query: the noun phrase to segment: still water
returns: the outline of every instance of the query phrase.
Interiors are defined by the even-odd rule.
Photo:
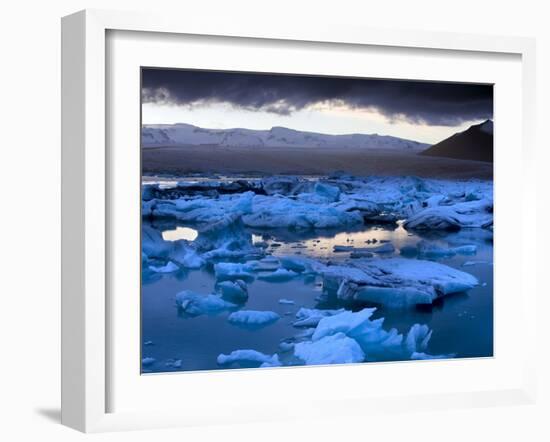
[[[273,311],[282,316],[278,321],[262,328],[251,330],[233,325],[227,321],[228,311],[212,316],[206,315],[191,317],[181,313],[176,306],[175,295],[182,290],[191,290],[204,294],[213,293],[216,281],[211,267],[198,270],[188,270],[167,274],[151,274],[144,271],[142,285],[142,357],[155,359],[154,363],[144,368],[143,372],[159,372],[220,369],[215,360],[219,354],[239,349],[252,349],[268,354],[278,353],[283,363],[288,362],[292,354],[280,353],[279,342],[297,335],[302,331],[292,326],[299,307],[330,309],[343,307],[334,295],[324,292],[320,277],[302,276],[283,282],[268,282],[257,279],[248,285],[249,299],[242,308],[248,310]],[[493,233],[482,229],[463,230],[456,233],[431,233],[426,237],[408,232],[400,226],[363,226],[361,230],[342,232],[249,231],[252,241],[267,244],[266,252],[275,256],[288,255],[308,256],[324,262],[337,262],[349,259],[349,252],[334,253],[334,245],[364,247],[376,240],[376,244],[391,242],[396,250],[391,256],[399,256],[399,249],[424,241],[444,248],[474,243],[477,247],[477,254],[468,256],[457,255],[436,261],[475,275],[481,284],[466,293],[451,295],[436,301],[433,306],[403,310],[395,310],[379,307],[374,317],[384,317],[384,329],[395,328],[404,335],[414,323],[427,324],[433,332],[427,351],[432,354],[454,354],[458,357],[485,357],[493,355]],[[159,229],[165,242],[180,239],[192,241],[197,237],[197,230],[187,225],[152,225],[144,220],[144,225]],[[291,299],[295,304],[280,304],[281,299]]]

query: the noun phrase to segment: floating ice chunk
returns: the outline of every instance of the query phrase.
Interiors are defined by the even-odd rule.
[[[363,283],[371,286],[401,288],[408,288],[423,292],[431,296],[432,300],[444,295],[468,290],[479,284],[475,276],[436,262],[417,259],[394,258],[386,259],[369,259],[353,261],[353,265],[362,271],[371,278],[371,282]],[[348,278],[354,282],[361,282]]]
[[[220,354],[217,358],[217,363],[223,366],[236,365],[240,367],[247,368],[253,367],[268,366],[272,367],[281,365],[277,354],[271,355],[267,355],[258,351],[249,349],[234,350],[229,354]]]
[[[422,352],[413,352],[411,356],[412,361],[413,360],[426,360],[443,359],[447,359],[454,358],[456,354],[449,354],[433,355]]]
[[[310,339],[313,334],[315,330],[314,326],[310,328],[307,328],[295,335],[295,339],[300,340]]]
[[[284,352],[288,352],[294,349],[295,343],[291,342],[283,341],[281,343],[280,341],[279,347],[280,351]]]
[[[477,250],[477,246],[473,245],[465,245],[454,247],[444,248],[439,246],[435,244],[429,243],[425,241],[422,241],[417,245],[418,255],[423,258],[434,259],[446,258],[454,256],[457,254],[466,255],[472,255],[476,254]]]
[[[369,251],[352,251],[350,254],[350,258],[354,259],[363,258],[369,258],[373,257],[373,253],[372,253]]]
[[[226,301],[220,297],[212,294],[204,295],[188,290],[184,290],[176,295],[176,305],[186,313],[193,316],[204,314],[215,314],[226,310],[230,310],[238,307],[234,304]]]
[[[305,273],[314,272],[319,268],[324,267],[323,265],[312,259],[302,257],[290,256],[283,256],[278,258],[282,267],[286,269],[294,271],[300,273],[307,272]]]
[[[171,261],[169,261],[166,265],[162,266],[149,266],[149,269],[154,272],[159,273],[171,273],[176,271],[179,270],[179,267]]]
[[[472,255],[476,254],[477,250],[477,246],[475,245],[465,245],[461,246],[455,247],[453,249],[457,254],[466,255]]]
[[[179,240],[174,242],[174,246],[173,250],[169,253],[170,258],[185,268],[192,269],[196,269],[200,268],[205,264],[205,260],[197,254],[197,252],[190,246],[189,246],[185,240]]]
[[[142,199],[141,208],[141,216],[146,218],[151,216],[156,205],[156,200],[144,201]]]
[[[428,198],[423,202],[423,206],[428,207],[433,207],[438,206],[443,202],[445,201],[446,197],[445,195],[437,194],[433,195]]]
[[[283,197],[274,197],[258,195],[254,198],[252,214],[243,215],[242,219],[245,225],[250,227],[267,228],[311,229],[316,228],[320,229],[342,227],[361,224],[363,220],[361,216],[358,212],[347,212],[329,204],[310,203]]]
[[[280,268],[274,272],[267,274],[258,276],[258,279],[271,282],[280,282],[287,281],[297,276],[299,274],[293,271]]]
[[[260,327],[266,326],[273,323],[277,321],[280,317],[277,313],[270,311],[263,311],[243,310],[239,310],[241,311],[234,312],[229,315],[228,320],[230,323],[239,325],[243,326]]]
[[[214,265],[214,270],[217,281],[228,280],[233,280],[240,279],[246,281],[251,281],[255,278],[253,273],[253,269],[249,265],[245,264],[237,263],[218,263]]]
[[[344,252],[349,252],[353,250],[354,248],[353,246],[335,245],[333,247],[333,252],[337,253]]]
[[[295,301],[289,299],[281,298],[283,299],[279,299],[279,304],[290,305],[294,305],[295,303]]]
[[[393,253],[395,250],[394,246],[390,243],[384,243],[379,246],[377,246],[365,248],[363,250],[367,252],[378,253]]]
[[[354,363],[363,362],[365,359],[365,354],[358,343],[353,339],[348,337],[342,333],[336,333],[336,334],[324,337],[316,341],[309,341],[296,343],[294,347],[294,355],[305,362],[306,365],[337,364]]]
[[[432,332],[427,325],[414,324],[410,329],[407,335],[404,343],[405,347],[409,353],[421,352],[426,350],[428,344],[432,334]]]
[[[372,308],[366,308],[358,312],[345,311],[336,315],[323,318],[317,326],[312,336],[312,341],[317,341],[327,336],[342,333],[356,341],[365,353],[367,358],[392,351],[396,352],[401,350],[402,342],[402,335],[398,334],[396,329],[392,329],[387,331],[382,328],[383,318],[372,320],[370,318],[376,309]]]
[[[156,184],[148,184],[142,185],[142,201],[148,201],[152,200],[155,196],[156,191],[159,189],[159,184],[154,183]]]
[[[221,195],[217,198],[201,197],[197,197],[189,199],[185,198],[181,198],[174,200],[156,200],[156,204],[152,212],[152,217],[169,218],[173,218],[184,222],[203,223],[213,224],[224,220],[224,218],[232,215],[239,216],[251,212],[254,192],[245,192],[245,193],[234,195]]]
[[[268,195],[274,195],[278,194],[283,195],[288,195],[295,194],[298,192],[305,192],[310,190],[313,184],[304,180],[300,180],[298,177],[292,176],[274,176],[272,177],[264,178],[261,184],[262,188],[266,193]]]
[[[172,243],[163,240],[162,235],[160,231],[154,228],[144,224],[141,229],[142,239],[142,252],[150,258],[165,258],[169,253],[172,249]]]
[[[246,283],[243,281],[238,279],[234,281],[228,280],[219,282],[216,286],[219,291],[223,297],[233,302],[240,303],[245,302],[248,298],[248,291]]]
[[[345,311],[344,309],[332,310],[327,310],[304,308],[300,308],[296,314],[297,321],[293,322],[293,326],[298,327],[314,327],[319,323],[322,318],[334,315],[341,313]]]
[[[490,228],[493,224],[493,202],[489,199],[485,198],[478,201],[461,202],[452,205],[444,206],[429,207],[417,213],[409,218],[404,224],[405,229],[436,230],[458,230],[461,228],[470,228],[474,227],[485,228]]]
[[[324,183],[318,181],[315,185],[314,188],[315,193],[323,198],[329,202],[333,202],[338,201],[341,192],[339,187]]]
[[[271,256],[269,256],[262,259],[253,261],[248,261],[247,264],[253,271],[275,271],[280,267],[280,263],[278,259]]]
[[[149,366],[154,364],[156,360],[155,358],[150,357],[146,357],[142,359],[142,366]]]
[[[244,258],[248,255],[263,255],[263,250],[254,246],[252,242],[252,236],[247,232],[242,224],[239,213],[229,213],[224,216],[214,223],[202,229],[194,243],[195,248],[201,253],[203,258],[207,260],[222,259],[239,259]]]
[[[482,264],[492,264],[488,261],[478,260],[473,260],[471,261],[467,261],[462,264],[462,266],[472,266]]]
[[[389,308],[405,308],[420,305],[432,304],[433,300],[433,296],[429,293],[410,287],[384,287],[364,286],[363,288],[355,287],[352,292],[352,296],[342,296],[343,289],[339,289],[338,296],[343,299],[350,299],[383,305]]]

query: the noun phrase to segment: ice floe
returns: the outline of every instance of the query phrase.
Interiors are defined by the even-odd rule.
[[[280,268],[273,272],[258,276],[258,279],[271,282],[280,282],[289,280],[299,275],[296,272],[282,268]]]
[[[233,281],[229,280],[222,281],[217,283],[216,287],[221,294],[223,298],[235,303],[241,303],[245,302],[248,298],[248,290],[246,282],[242,280],[238,279]]]
[[[214,264],[214,270],[217,281],[228,280],[236,280],[238,279],[246,281],[250,281],[255,279],[255,276],[253,272],[253,268],[246,264],[240,263],[223,262]]]
[[[313,309],[301,307],[296,314],[296,321],[292,324],[296,327],[313,327],[317,325],[323,318],[341,313],[345,311],[344,309],[331,310],[329,309],[324,310],[318,309]]]
[[[142,366],[148,366],[153,365],[156,361],[156,359],[151,357],[146,357],[142,359]]]
[[[179,267],[175,264],[173,262],[169,261],[166,265],[162,266],[152,266],[154,265],[149,266],[149,270],[150,270],[156,273],[171,273],[179,270]]]
[[[393,359],[420,359],[453,357],[455,355],[430,355],[426,352],[432,333],[427,325],[416,324],[411,327],[405,338],[394,328],[387,330],[383,328],[384,318],[372,319],[376,308],[366,308],[357,312],[345,311],[332,315],[323,317],[309,336],[301,336],[299,341],[294,343],[294,356],[308,364],[332,364]]]
[[[288,299],[283,298],[278,300],[279,304],[288,305],[294,305],[295,303],[295,301]]]
[[[416,259],[396,258],[383,259],[367,259],[355,260],[350,263],[350,267],[336,267],[329,266],[322,272],[328,288],[338,286],[337,293],[338,297],[345,300],[367,301],[381,304],[390,307],[404,307],[422,304],[431,304],[436,298],[453,293],[466,291],[478,285],[478,279],[474,276],[437,262]]]
[[[233,309],[237,307],[235,304],[224,300],[219,296],[212,294],[205,295],[194,292],[190,290],[185,290],[176,294],[176,305],[186,313],[192,316],[196,316],[204,314],[214,314]]]
[[[365,354],[358,343],[353,339],[348,337],[343,333],[336,333],[336,334],[324,337],[315,341],[307,341],[294,344],[294,355],[303,361],[307,365],[334,364],[354,363],[363,362],[365,359]]]
[[[277,313],[270,311],[263,311],[243,310],[239,310],[241,311],[234,312],[229,315],[228,320],[230,323],[242,326],[258,327],[262,327],[273,323],[277,321],[280,317]]]
[[[250,349],[233,350],[230,354],[220,354],[217,358],[217,363],[223,366],[236,365],[242,368],[255,367],[273,367],[281,365],[277,354],[269,355]]]

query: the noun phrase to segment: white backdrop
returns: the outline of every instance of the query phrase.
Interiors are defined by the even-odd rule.
[[[46,439],[63,441],[82,440],[85,436],[59,425],[59,404],[60,216],[59,212],[60,196],[60,16],[86,7],[137,10],[168,9],[180,14],[183,21],[192,19],[194,14],[223,15],[229,20],[236,15],[259,21],[272,20],[277,22],[310,20],[382,27],[534,36],[538,38],[539,134],[543,132],[550,117],[545,101],[550,98],[548,83],[543,80],[550,78],[550,32],[544,2],[527,0],[516,2],[465,0],[459,2],[394,0],[386,2],[349,1],[327,2],[326,6],[317,1],[280,0],[267,2],[238,0],[186,2],[127,0],[62,0],[46,2],[22,0],[3,5],[0,17],[1,49],[0,56],[2,173],[0,179],[4,190],[1,219],[3,249],[0,256],[3,281],[0,323],[0,437],[7,441]],[[539,324],[540,366],[540,400],[536,406],[432,412],[412,411],[406,414],[377,416],[362,420],[348,419],[192,429],[95,435],[94,440],[139,441],[154,438],[186,439],[190,441],[213,440],[318,440],[351,439],[463,440],[467,438],[499,440],[548,440],[550,436],[550,383],[549,334],[547,324]],[[545,164],[550,155],[541,151],[539,162],[539,192],[550,190]],[[548,237],[540,221],[539,269],[542,282],[543,250],[548,249]],[[547,291],[540,282],[540,319],[544,320],[548,311]],[[538,212],[541,221],[550,215],[545,207]],[[549,149],[540,136],[540,151]],[[511,238],[509,245],[512,254],[516,245]]]

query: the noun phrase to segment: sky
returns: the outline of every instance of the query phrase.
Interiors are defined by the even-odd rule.
[[[435,143],[472,125],[493,117],[493,85],[354,78],[191,70],[142,68],[142,124],[188,123],[204,128],[221,129],[234,128],[267,129],[278,125],[298,130],[332,134],[359,133],[389,135],[429,143]]]

